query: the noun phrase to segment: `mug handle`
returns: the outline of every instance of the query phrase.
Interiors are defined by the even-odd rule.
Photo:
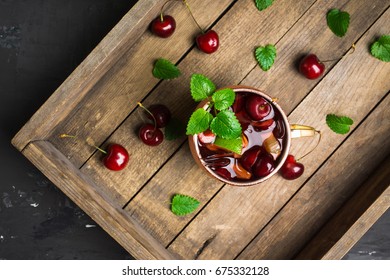
[[[316,133],[320,134],[320,131],[319,131],[314,128],[310,126],[297,124],[291,124],[290,126],[291,134],[291,138],[310,137],[315,136]]]

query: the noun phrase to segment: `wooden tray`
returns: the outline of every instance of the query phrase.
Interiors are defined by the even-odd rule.
[[[253,0],[188,0],[197,19],[205,29],[212,27],[220,35],[221,47],[216,53],[209,55],[200,52],[194,45],[194,36],[199,32],[184,6],[177,2],[167,5],[167,12],[177,19],[177,31],[168,39],[157,38],[148,31],[149,22],[158,15],[164,0],[140,0],[57,90],[13,139],[13,143],[23,154],[129,252],[137,259],[280,259],[303,258],[341,258],[362,235],[389,207],[390,96],[390,65],[370,56],[369,46],[376,38],[390,31],[390,11],[388,1],[325,1],[305,0],[299,1],[279,0],[262,12],[257,10]],[[220,86],[241,84],[259,88],[278,99],[292,123],[310,124],[323,132],[322,141],[313,153],[301,160],[306,169],[302,177],[288,182],[278,175],[257,186],[242,188],[225,185],[206,175],[195,163],[190,154],[186,137],[166,142],[157,147],[145,146],[137,137],[137,130],[144,121],[136,102],[142,101],[145,106],[160,103],[167,105],[175,116],[185,123],[196,105],[189,95],[189,76],[194,73],[203,73]],[[125,146],[131,153],[130,165],[122,172],[110,172],[102,166],[99,153],[84,142],[58,138],[61,133],[75,134],[104,148],[111,141]],[[314,52],[324,60],[337,59],[326,63],[326,74],[318,80],[307,80],[297,72],[297,62],[308,52]],[[326,13],[333,7],[350,12],[351,23],[345,38],[336,37],[326,26]],[[171,214],[169,201],[176,192],[196,197],[202,203],[195,213],[182,217]],[[181,77],[168,81],[158,81],[151,74],[154,61],[161,56],[176,63],[183,73]],[[264,73],[256,63],[253,53],[255,46],[269,44],[276,44],[278,58],[270,71]],[[355,122],[347,136],[335,134],[325,125],[325,116],[329,113],[350,116]],[[293,139],[292,154],[302,155],[315,145],[317,139]],[[356,51],[351,54],[352,43],[356,43]]]

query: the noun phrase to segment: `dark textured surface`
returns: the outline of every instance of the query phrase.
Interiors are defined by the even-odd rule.
[[[10,144],[11,138],[44,102],[73,70],[121,18],[136,1],[122,0],[29,0],[0,0],[0,91],[2,99],[0,114],[0,156],[2,160],[0,171],[0,259],[132,259],[129,255],[107,234],[50,182]],[[388,211],[351,251],[345,259],[390,259],[390,212]]]

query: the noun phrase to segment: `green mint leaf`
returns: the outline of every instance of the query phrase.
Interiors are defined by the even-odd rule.
[[[193,112],[187,125],[186,135],[192,135],[200,133],[208,129],[210,125],[210,123],[213,119],[213,115],[202,108],[200,108]]]
[[[260,46],[255,49],[255,55],[256,59],[262,70],[267,71],[271,68],[274,63],[276,56],[276,49],[274,45],[269,44],[264,47]]]
[[[193,212],[197,209],[200,204],[200,202],[194,198],[193,198],[189,196],[180,194],[177,194],[173,196],[171,206],[171,210],[175,215],[179,216],[183,216],[189,214]]]
[[[215,145],[222,148],[233,152],[239,154],[241,154],[242,150],[242,140],[241,136],[237,137],[238,138],[227,140],[229,139],[225,139],[218,137],[216,137],[214,144]]]
[[[216,88],[216,87],[213,82],[206,77],[200,74],[193,74],[191,77],[190,88],[193,99],[198,102],[203,100],[210,96],[215,92]]]
[[[242,130],[241,126],[235,115],[232,111],[220,111],[214,118],[211,122],[210,127],[213,133],[222,138],[227,139],[234,139],[240,136],[241,136]]]
[[[256,7],[261,11],[267,8],[272,5],[274,0],[255,0]]]
[[[343,37],[346,33],[348,29],[350,20],[350,14],[344,11],[340,11],[339,9],[331,9],[327,14],[327,22],[328,26],[331,30],[336,36]]]
[[[185,135],[186,129],[185,124],[179,120],[175,118],[171,118],[171,119],[165,128],[165,139],[170,141],[179,138],[184,135]]]
[[[160,58],[155,62],[154,67],[152,72],[154,77],[158,78],[159,79],[173,79],[179,77],[181,74],[180,70],[176,67],[173,63],[166,59]]]
[[[215,92],[212,96],[212,99],[214,103],[215,108],[220,111],[227,109],[231,106],[233,105],[235,98],[235,93],[232,89],[228,88],[227,88]]]
[[[326,122],[330,129],[336,133],[341,134],[345,134],[349,132],[350,128],[350,127],[353,123],[353,121],[351,118],[344,116],[337,116],[333,114],[328,114],[326,117]]]
[[[376,58],[382,61],[386,62],[390,62],[390,35],[383,35],[375,42],[371,45],[371,49],[370,50],[372,55]]]

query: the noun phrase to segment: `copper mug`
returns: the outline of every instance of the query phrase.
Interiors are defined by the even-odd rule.
[[[277,158],[275,168],[267,176],[246,180],[229,180],[218,174],[209,166],[205,162],[202,158],[199,145],[198,144],[198,135],[189,135],[189,144],[192,155],[198,165],[210,175],[218,180],[230,185],[237,186],[251,186],[265,181],[277,173],[285,161],[289,153],[292,138],[296,138],[308,136],[313,136],[318,132],[312,127],[304,125],[290,124],[285,113],[277,103],[275,98],[272,98],[260,90],[251,87],[241,86],[232,86],[226,87],[233,89],[236,94],[239,93],[256,94],[261,96],[269,102],[277,112],[280,117],[282,129],[284,130],[282,150]],[[210,100],[204,100],[199,103],[196,109],[201,108],[208,109]]]

